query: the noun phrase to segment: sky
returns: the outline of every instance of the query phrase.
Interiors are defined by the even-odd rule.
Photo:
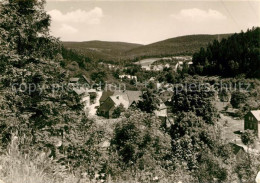
[[[254,26],[260,26],[260,1],[221,1],[217,0],[197,1],[191,0],[187,1],[145,0],[124,1],[122,0],[115,1],[111,0],[104,1],[76,0],[72,1],[62,0],[47,0],[45,7],[52,20],[51,25],[51,34],[59,38],[63,41],[88,41],[92,40],[113,41],[147,44],[179,36],[197,34],[216,34],[240,32],[241,30],[245,31]]]

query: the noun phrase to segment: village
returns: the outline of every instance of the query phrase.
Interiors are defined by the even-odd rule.
[[[246,0],[242,2],[210,1],[147,1],[41,0],[0,0],[0,168],[0,183],[260,183],[260,43],[259,39],[260,31],[259,22],[260,2]]]
[[[88,116],[102,116],[106,118],[112,118],[114,110],[121,105],[125,110],[135,107],[142,98],[143,93],[142,89],[137,90],[139,85],[143,88],[152,83],[157,91],[155,94],[158,99],[157,110],[154,112],[156,116],[165,121],[172,123],[173,121],[173,116],[171,115],[170,104],[171,99],[173,95],[173,84],[165,82],[160,82],[154,77],[149,78],[147,81],[141,82],[139,81],[137,76],[124,73],[118,76],[119,81],[134,81],[133,85],[137,86],[135,90],[130,90],[124,85],[111,84],[107,83],[101,86],[100,83],[96,84],[84,75],[80,77],[76,78],[70,78],[69,83],[70,85],[74,86],[73,89],[77,94],[81,96],[85,111]],[[152,59],[145,59],[136,63],[137,65],[141,65],[142,70],[147,72],[152,71],[158,72],[171,67],[175,72],[182,69],[184,64],[191,65],[191,57],[182,56],[182,57],[167,57]],[[101,63],[102,65],[106,65],[110,70],[114,70],[119,68],[117,65]],[[155,61],[168,61],[164,64],[152,65]],[[121,69],[122,71],[125,69]]]
[[[81,101],[84,106],[84,110],[87,116],[103,122],[115,121],[119,118],[121,113],[129,109],[136,109],[139,102],[143,100],[142,96],[146,90],[133,90],[129,89],[125,86],[115,85],[106,83],[105,85],[97,86],[89,79],[84,74],[80,77],[70,79],[69,83],[76,87],[73,90],[81,97]],[[249,151],[252,153],[258,153],[260,150],[260,145],[258,139],[256,142],[253,149],[246,147],[241,141],[240,134],[246,130],[254,130],[259,139],[260,135],[260,110],[251,110],[245,115],[243,119],[235,117],[238,110],[230,107],[231,96],[226,97],[225,101],[221,100],[219,94],[215,98],[215,104],[220,114],[219,122],[223,127],[222,136],[223,134],[223,139],[232,144],[238,149],[242,151]],[[139,82],[137,76],[126,74],[121,74],[119,77],[119,81],[134,80],[134,84],[146,87],[152,82],[154,86],[153,94],[157,101],[157,108],[153,112],[153,114],[169,127],[174,124],[174,116],[171,108],[172,102],[174,84],[165,82],[159,82],[155,77],[151,77],[147,82]],[[172,68],[175,72],[182,69],[184,64],[191,65],[192,63],[189,59],[175,62],[177,64],[162,64],[155,67],[151,63],[147,65],[147,58],[141,68],[145,71],[163,71],[164,68]],[[115,69],[116,65],[109,64],[109,69]],[[170,60],[164,58],[163,60]],[[153,60],[152,63],[156,61],[157,60]],[[108,142],[106,146],[109,147]]]

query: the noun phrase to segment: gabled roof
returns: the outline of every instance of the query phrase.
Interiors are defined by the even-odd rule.
[[[124,92],[127,94],[129,102],[129,106],[130,105],[134,102],[138,103],[141,99],[142,93],[141,91],[130,91],[128,90]]]
[[[129,106],[129,102],[127,94],[121,94],[119,95],[110,96],[110,97],[114,103],[116,108],[118,106],[121,104],[123,105],[126,110]]]
[[[121,104],[125,107],[123,108],[129,109],[127,108],[135,102],[136,103],[137,103],[141,100],[142,92],[140,91],[131,91],[128,90],[124,91],[104,91],[100,99],[100,102],[104,102],[105,105],[101,104],[102,105],[102,109],[105,108],[109,110],[112,107],[109,101],[113,101],[115,107],[119,106]],[[107,105],[109,106],[106,106]]]
[[[88,84],[91,84],[90,80],[84,75],[82,75],[85,80]]]
[[[80,94],[86,93],[86,92],[85,88],[82,87],[78,88],[74,87],[73,90],[75,92],[79,95],[82,95]]]
[[[257,120],[258,121],[260,121],[260,110],[254,110],[250,111]]]
[[[103,102],[108,99],[108,98],[114,94],[114,91],[104,91],[102,94],[102,95],[99,101],[102,102]]]
[[[115,105],[113,101],[109,96],[106,101],[103,101],[105,102],[101,104],[99,108],[100,111],[109,111],[112,107],[116,106]]]
[[[128,109],[129,105],[129,101],[126,93],[119,93],[121,94],[117,95],[110,96],[101,104],[99,109],[102,111],[108,111],[113,107],[118,107],[121,103],[125,109]]]

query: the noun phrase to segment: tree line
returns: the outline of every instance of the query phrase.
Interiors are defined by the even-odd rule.
[[[253,27],[252,29],[248,29],[246,32],[236,33],[226,39],[225,38],[220,41],[214,40],[211,44],[210,42],[206,48],[201,48],[200,51],[193,54],[193,62],[194,66],[191,70],[191,73],[206,75],[217,75],[225,77],[235,77],[241,75],[251,78],[260,78],[260,56],[259,52],[260,38],[260,27]]]

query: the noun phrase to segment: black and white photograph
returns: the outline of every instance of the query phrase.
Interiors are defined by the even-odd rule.
[[[260,0],[66,0],[0,0],[0,183],[260,183]]]

